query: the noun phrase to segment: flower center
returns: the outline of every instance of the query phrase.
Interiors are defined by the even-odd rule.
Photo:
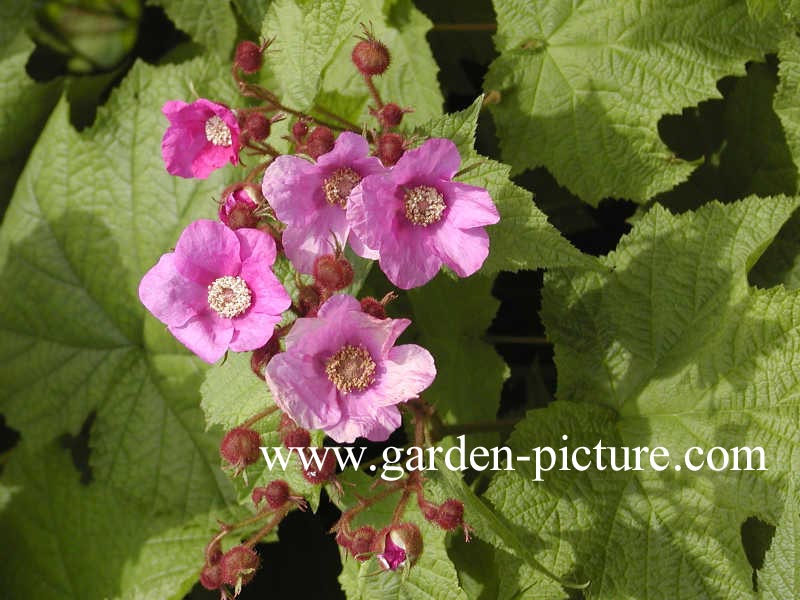
[[[362,178],[358,173],[348,167],[344,167],[336,170],[328,177],[323,180],[323,189],[326,199],[329,204],[345,208],[349,195],[353,188],[359,184]]]
[[[347,343],[327,360],[325,370],[329,379],[340,392],[347,393],[353,391],[362,391],[371,385],[375,379],[376,365],[367,350],[362,346],[354,346]]]
[[[237,276],[224,276],[215,280],[212,284],[208,286],[208,304],[220,316],[226,318],[233,318],[242,314],[251,306],[252,298],[252,294],[245,281],[241,278]]]
[[[232,145],[232,136],[229,128],[223,120],[218,115],[212,115],[205,123],[205,135],[208,141],[217,146],[226,147]]]
[[[429,186],[419,186],[405,191],[404,204],[405,215],[408,220],[415,225],[426,227],[441,220],[444,211],[446,207],[443,196],[436,188]]]

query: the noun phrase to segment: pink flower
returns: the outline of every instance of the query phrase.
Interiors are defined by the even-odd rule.
[[[300,426],[309,429],[321,429],[338,442],[351,442],[360,436],[375,441],[384,441],[402,423],[397,404],[415,397],[432,383],[436,373],[433,358],[427,350],[414,344],[393,346],[397,339],[410,323],[407,319],[379,319],[362,312],[359,301],[348,295],[335,295],[323,304],[315,318],[299,318],[286,338],[286,351],[273,357],[266,369],[266,380],[276,403]]]
[[[161,148],[167,171],[171,174],[186,178],[207,178],[210,173],[228,163],[237,165],[240,146],[240,130],[236,117],[232,111],[226,107],[201,98],[190,104],[180,101],[169,101],[162,106],[162,111],[171,123],[163,136]]]
[[[272,336],[275,325],[280,321],[282,312],[290,306],[290,298],[270,268],[276,257],[275,241],[268,235],[256,229],[231,230],[219,221],[200,220],[192,223],[181,234],[174,251],[163,255],[157,264],[146,273],[139,286],[139,299],[152,314],[166,325],[172,334],[188,348],[207,362],[212,363],[222,357],[227,350],[244,351],[256,349],[266,344]]]
[[[347,214],[353,233],[370,251],[360,255],[370,259],[378,254],[381,268],[392,283],[404,289],[421,286],[433,278],[444,264],[462,278],[477,272],[489,254],[489,239],[484,226],[499,222],[499,214],[488,192],[483,188],[452,181],[452,177],[458,171],[461,160],[455,144],[448,139],[430,139],[419,148],[405,152],[390,172],[365,178],[351,194]],[[358,253],[358,245],[353,245],[354,250]]]
[[[369,144],[362,136],[345,131],[337,138],[333,150],[320,156],[315,164],[298,156],[281,156],[275,159],[265,172],[262,187],[263,195],[274,210],[278,219],[287,225],[283,235],[283,244],[286,255],[298,271],[308,273],[313,271],[314,259],[321,255],[334,253],[336,241],[343,247],[348,240],[350,228],[345,214],[351,191],[364,177],[385,171],[378,158],[369,156]],[[361,255],[370,253],[355,242]]]
[[[258,224],[258,218],[255,214],[258,205],[247,188],[243,187],[234,191],[228,195],[224,203],[219,207],[219,220],[232,229],[247,228],[255,228]]]

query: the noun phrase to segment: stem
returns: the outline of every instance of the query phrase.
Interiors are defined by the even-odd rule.
[[[247,428],[253,425],[253,424],[266,417],[278,410],[278,405],[274,405],[254,415],[242,423],[239,427]]]
[[[482,340],[492,344],[509,344],[532,345],[540,345],[545,346],[550,344],[546,337],[542,336],[518,336],[496,335],[485,335]]]
[[[273,518],[263,527],[249,538],[243,545],[248,548],[251,548],[270,532],[284,518],[288,512],[288,508],[285,507],[276,512]]]
[[[384,104],[381,98],[380,94],[375,86],[371,75],[363,75],[366,84],[373,100],[376,104],[379,111],[383,108]]]
[[[361,128],[356,124],[318,105],[315,105],[313,109],[329,118],[334,119],[355,132],[360,132]]]
[[[432,30],[435,31],[461,31],[465,32],[478,31],[496,31],[497,27],[496,23],[434,23]]]

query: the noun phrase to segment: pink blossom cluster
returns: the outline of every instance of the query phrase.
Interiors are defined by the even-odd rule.
[[[415,344],[394,345],[411,321],[386,317],[383,309],[336,292],[352,281],[352,270],[340,252],[347,244],[361,257],[377,260],[392,284],[407,290],[430,281],[444,265],[463,278],[476,272],[488,256],[489,240],[485,228],[500,218],[486,189],[454,181],[462,160],[452,140],[431,138],[416,149],[408,150],[390,167],[371,154],[369,141],[357,133],[343,132],[315,159],[295,154],[274,157],[264,173],[261,187],[241,185],[230,188],[219,209],[219,221],[198,220],[182,232],[173,252],[166,253],[143,277],[138,291],[142,302],[184,345],[208,363],[218,361],[228,351],[269,351],[262,374],[277,405],[303,429],[321,429],[338,442],[351,442],[358,437],[384,441],[402,422],[397,405],[417,396],[433,382],[436,371],[432,355]],[[162,108],[170,123],[161,144],[167,171],[178,176],[203,178],[226,163],[237,164],[247,134],[242,131],[236,113],[223,105],[200,99],[192,103],[168,102]],[[282,251],[298,272],[316,276],[315,300],[295,305],[271,268]],[[276,329],[291,306],[299,317],[289,326]],[[275,225],[263,224],[259,209],[271,211]],[[339,284],[335,273],[344,273]]]
[[[391,282],[402,289],[418,287],[430,281],[444,264],[462,278],[479,270],[488,255],[489,239],[484,227],[498,222],[499,214],[487,190],[452,180],[462,161],[455,144],[447,139],[430,139],[418,148],[405,152],[393,167],[385,168],[376,157],[369,156],[369,142],[359,134],[344,132],[336,141],[332,151],[311,162],[299,156],[282,156],[273,161],[264,174],[262,192],[278,218],[287,225],[282,239],[286,254],[300,272],[310,273],[315,258],[349,242],[354,252],[365,258],[378,260],[381,268]]]

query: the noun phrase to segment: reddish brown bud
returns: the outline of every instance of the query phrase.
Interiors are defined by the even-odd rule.
[[[262,47],[251,41],[241,41],[236,49],[234,65],[247,74],[252,74],[258,71],[261,67],[263,62],[262,53]]]
[[[265,116],[258,112],[250,112],[246,117],[243,126],[244,131],[248,138],[258,141],[266,139],[269,135],[271,130],[271,121]]]
[[[360,300],[362,311],[374,317],[381,319],[385,319],[387,315],[386,314],[385,306],[378,300],[372,297],[366,297]]]
[[[292,136],[296,142],[301,142],[305,137],[308,133],[308,126],[307,122],[303,120],[299,120],[293,124],[292,129]]]
[[[239,588],[241,585],[245,585],[251,581],[260,565],[260,560],[258,554],[250,548],[243,545],[239,545],[232,548],[224,554],[220,562],[223,583]]]
[[[302,316],[312,317],[316,316],[316,312],[319,307],[321,300],[319,291],[312,286],[301,286],[298,290],[298,297],[297,304]]]
[[[310,132],[306,145],[306,153],[316,160],[320,156],[329,152],[334,148],[334,137],[332,132],[327,126],[317,126]]]
[[[267,343],[267,344],[258,349],[254,350],[251,356],[251,369],[260,379],[265,380],[264,371],[272,358],[281,351],[279,339],[275,334]]]
[[[351,553],[356,559],[362,562],[368,560],[370,552],[374,544],[377,532],[373,527],[367,526],[362,526],[353,533],[350,542],[349,549]]]
[[[223,459],[235,468],[240,469],[257,462],[260,451],[261,439],[259,434],[255,431],[251,429],[241,427],[237,427],[226,434],[221,443],[220,448],[220,453]]]
[[[329,481],[335,476],[337,464],[335,454],[331,452],[325,452],[324,449],[320,449],[324,455],[320,467],[317,466],[316,461],[312,460],[308,469],[303,468],[303,477],[309,482],[313,484],[323,484]]]
[[[366,37],[357,43],[352,51],[351,57],[352,61],[358,70],[365,76],[370,76],[381,75],[386,71],[390,64],[391,60],[389,52],[386,46],[374,38],[370,33],[366,33]]]
[[[449,531],[463,525],[463,520],[464,508],[463,503],[455,499],[449,499],[440,505],[440,506],[433,521],[442,529]]]
[[[387,167],[395,165],[405,151],[404,145],[405,141],[402,135],[395,133],[385,133],[379,136],[377,143],[377,149],[376,154],[386,168]]]
[[[326,291],[331,292],[343,289],[351,284],[354,276],[353,269],[349,262],[344,256],[326,255],[316,257],[313,267],[313,273],[317,286]]]
[[[199,579],[202,586],[209,590],[214,590],[219,588],[223,583],[223,577],[221,565],[218,563],[213,564],[206,564],[201,571]]]
[[[379,111],[372,110],[370,111],[378,120],[382,128],[389,129],[396,127],[401,123],[403,116],[406,112],[410,112],[410,109],[403,109],[398,105],[394,103],[386,103]]]

